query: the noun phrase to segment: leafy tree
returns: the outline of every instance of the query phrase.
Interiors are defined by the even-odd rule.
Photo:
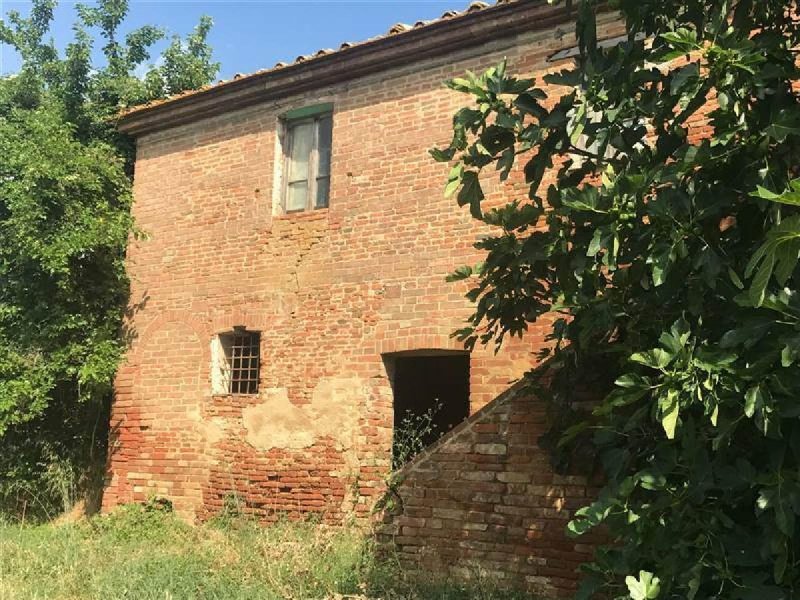
[[[150,60],[151,49],[164,35],[161,29],[148,25],[121,36],[120,29],[128,12],[128,0],[103,0],[93,7],[79,5],[74,39],[61,54],[48,38],[56,1],[36,0],[27,18],[12,10],[0,25],[0,42],[15,48],[23,62],[18,74],[0,79],[0,509],[4,498],[17,499],[21,487],[38,487],[57,461],[68,465],[59,472],[79,473],[102,448],[109,396],[115,370],[125,348],[122,324],[129,289],[124,268],[125,247],[134,227],[130,214],[133,151],[131,142],[115,130],[114,117],[123,107],[209,83],[217,70],[206,41],[211,22],[205,17],[185,44],[177,36],[165,50],[163,63],[140,78],[135,73]],[[94,29],[103,40],[101,65],[93,64]],[[43,500],[38,504],[49,509],[53,502]]]
[[[797,263],[800,250],[800,98],[797,93],[800,20],[794,1],[781,0],[584,0],[576,4],[580,54],[574,67],[544,78],[546,86],[507,75],[505,65],[449,82],[450,87],[474,97],[476,103],[455,115],[453,143],[432,153],[440,161],[455,160],[447,190],[496,232],[476,245],[486,253],[483,265],[458,269],[452,279],[472,279],[476,310],[460,336],[467,344],[502,344],[505,335],[523,335],[529,324],[547,316],[553,323],[547,358],[531,375],[554,409],[557,460],[591,469],[585,456],[599,456],[605,483],[598,500],[576,512],[569,528],[576,536],[603,524],[609,538],[586,569],[581,598],[599,590],[605,597],[778,599],[793,597],[800,584],[800,549],[797,532],[800,507],[800,307]],[[530,185],[528,197],[484,211],[480,173],[493,166],[507,177],[517,165]],[[626,40],[606,49],[597,43],[596,12],[609,6],[621,10]],[[574,382],[588,382],[601,393],[590,410],[579,410],[585,397]]]

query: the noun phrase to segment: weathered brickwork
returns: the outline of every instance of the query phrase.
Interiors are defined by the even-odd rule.
[[[465,578],[490,577],[516,587],[525,586],[532,592],[547,598],[571,596],[576,587],[578,565],[590,558],[595,538],[588,534],[576,540],[566,537],[566,525],[572,512],[586,503],[596,491],[582,477],[557,475],[550,470],[547,458],[537,443],[546,428],[546,415],[541,402],[522,391],[512,389],[472,417],[398,474],[398,485],[388,494],[390,510],[385,511],[383,525],[379,527],[379,540],[384,547],[397,552],[400,562],[412,569],[421,567]]]
[[[487,232],[441,193],[449,167],[432,162],[427,149],[450,140],[452,115],[466,99],[443,88],[442,81],[468,70],[480,71],[507,57],[510,69],[538,76],[565,66],[546,59],[575,41],[550,27],[402,67],[140,136],[137,140],[134,216],[145,236],[131,242],[128,260],[132,283],[131,349],[117,379],[109,475],[104,507],[165,495],[185,517],[205,519],[220,511],[231,497],[247,512],[263,520],[314,513],[333,523],[353,514],[367,519],[384,489],[391,462],[393,398],[384,355],[403,351],[463,349],[450,335],[472,311],[461,286],[444,282],[452,268],[481,260],[472,243]],[[548,590],[568,590],[587,548],[563,539],[563,525],[571,510],[590,493],[579,482],[554,476],[535,440],[543,428],[543,409],[530,397],[492,402],[534,365],[550,326],[540,322],[496,355],[493,348],[476,348],[470,358],[470,411],[478,416],[412,469],[401,491],[405,510],[387,522],[406,561],[419,557],[427,546],[452,565],[479,558],[488,569]],[[286,110],[327,102],[334,104],[330,208],[283,215],[276,207],[280,153],[276,130]],[[212,395],[211,340],[238,325],[261,332],[261,376],[258,395]],[[488,203],[505,202],[528,194],[520,173],[503,182],[486,177]],[[600,34],[613,35],[617,26],[610,20]]]

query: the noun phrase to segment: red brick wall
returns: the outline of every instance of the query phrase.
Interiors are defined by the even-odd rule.
[[[587,534],[578,539],[567,538],[566,525],[574,511],[585,504],[596,491],[581,477],[556,475],[549,468],[548,458],[538,445],[539,438],[546,430],[545,408],[539,400],[513,388],[479,412],[399,472],[396,477],[397,484],[388,495],[389,506],[378,529],[381,546],[396,554],[401,564],[408,568],[440,572],[461,578],[489,578],[513,587],[520,587],[547,598],[572,596],[577,584],[577,566],[591,557],[593,537]]]
[[[590,560],[595,546],[603,541],[601,531],[594,531],[573,539],[567,535],[566,526],[577,509],[587,505],[599,492],[598,487],[584,477],[554,474],[538,441],[547,431],[546,406],[516,384],[485,406],[394,475],[394,483],[383,498],[387,506],[376,532],[380,546],[395,556],[407,569],[441,573],[463,579],[487,578],[515,588],[525,588],[538,597],[548,598],[573,597],[578,587],[580,564]],[[690,142],[696,144],[712,134],[707,114],[713,109],[714,99],[709,97],[709,103],[688,120]]]
[[[427,149],[450,140],[452,115],[468,99],[443,88],[442,81],[470,69],[479,71],[508,57],[510,69],[533,75],[562,67],[545,59],[575,41],[552,30],[528,34],[415,65],[144,136],[138,140],[134,216],[147,237],[131,242],[128,261],[132,282],[131,348],[118,377],[105,508],[159,494],[171,498],[180,514],[203,519],[219,511],[229,494],[235,493],[247,512],[269,521],[279,512],[320,514],[333,523],[352,513],[368,516],[389,470],[392,434],[392,392],[382,353],[425,349],[462,349],[450,335],[472,311],[462,287],[444,282],[447,272],[482,259],[471,246],[485,231],[442,193],[449,167],[432,162]],[[459,531],[470,531],[467,541],[492,538],[515,557],[524,575],[567,581],[579,555],[565,541],[549,546],[561,524],[548,487],[557,483],[535,443],[539,422],[476,423],[469,431],[475,442],[508,445],[505,455],[484,455],[471,448],[464,457],[441,448],[438,456],[476,466],[459,484],[487,497],[480,504],[484,521],[465,520]],[[273,209],[278,116],[290,109],[325,102],[335,104],[330,209],[283,216]],[[210,370],[212,337],[237,325],[261,331],[261,392],[256,396],[212,396]],[[532,327],[523,341],[508,342],[500,354],[479,347],[471,355],[471,411],[479,411],[534,364],[549,327],[543,322]],[[502,184],[492,175],[485,180],[489,203],[525,197],[527,189],[518,173]],[[450,498],[424,497],[429,510],[459,510]],[[457,472],[439,466],[441,490]],[[432,526],[418,543],[440,544]],[[477,556],[469,546],[447,546],[465,557]],[[582,487],[566,485],[566,508]],[[525,460],[523,471],[506,470],[512,460]],[[422,533],[420,527],[397,521],[410,534]],[[408,540],[400,545],[406,554],[416,547]],[[432,513],[444,526],[453,519]],[[526,481],[503,481],[500,477],[524,477]]]

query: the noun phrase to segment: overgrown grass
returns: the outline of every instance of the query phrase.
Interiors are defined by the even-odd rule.
[[[138,506],[126,506],[111,515],[69,524],[26,526],[0,523],[0,600],[109,600],[124,599],[147,600],[219,599],[230,600],[296,600],[337,598],[339,594],[388,600],[490,600],[511,600],[525,596],[498,591],[490,582],[479,579],[471,586],[432,580],[422,580],[399,569],[391,560],[377,561],[370,540],[354,529],[330,529],[311,523],[282,523],[264,528],[238,518],[194,527],[187,525],[170,513]]]

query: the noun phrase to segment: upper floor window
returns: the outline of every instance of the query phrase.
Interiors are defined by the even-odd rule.
[[[325,208],[329,205],[332,134],[332,117],[329,104],[323,110],[318,107],[308,116],[293,117],[290,112],[285,118],[285,123],[283,207],[285,212],[293,212]],[[314,108],[304,111],[312,112]],[[292,111],[299,113],[304,110]]]

